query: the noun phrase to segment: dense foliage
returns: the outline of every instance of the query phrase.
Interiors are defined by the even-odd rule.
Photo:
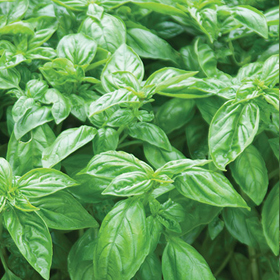
[[[41,279],[72,280],[278,280],[279,233],[279,123],[278,110],[279,57],[278,52],[279,18],[277,2],[273,0],[137,0],[133,1],[121,0],[16,0],[0,2],[0,236],[1,280],[37,280]]]

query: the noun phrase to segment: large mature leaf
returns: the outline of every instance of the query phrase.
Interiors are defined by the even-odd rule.
[[[132,28],[127,31],[127,36],[128,34],[127,41],[128,45],[132,47],[136,52],[140,56],[146,58],[166,60],[170,60],[177,64],[179,56],[176,51],[176,50],[171,47],[167,42],[151,32],[147,30],[138,28]]]
[[[9,207],[4,212],[4,219],[5,225],[13,240],[21,253],[34,269],[45,279],[49,279],[50,270],[52,259],[52,243],[50,234],[46,225],[39,215],[34,212],[23,212],[19,210]]]
[[[12,186],[13,182],[13,171],[8,161],[7,162],[4,158],[0,158],[0,195],[5,195]]]
[[[122,44],[115,52],[113,56],[109,59],[106,65],[103,70],[101,77],[102,85],[107,92],[113,91],[119,88],[117,83],[116,85],[113,75],[116,72],[122,71],[129,72],[135,76],[140,83],[143,79],[144,73],[144,68],[143,64],[141,60],[134,50],[129,47],[125,44]]]
[[[73,62],[75,64],[81,65],[85,65],[90,64],[94,57],[96,53],[97,49],[97,45],[95,41],[88,37],[80,33],[76,34],[71,34],[64,37],[60,40],[57,49],[58,56],[66,58]]]
[[[193,167],[179,175],[175,179],[174,184],[177,190],[183,195],[191,199],[195,200],[199,202],[204,203],[215,206],[222,207],[237,207],[248,208],[247,204],[243,199],[234,189],[226,177],[217,172],[211,171],[198,167]]]
[[[141,122],[134,124],[130,125],[128,129],[128,133],[131,137],[142,140],[143,141],[158,147],[167,151],[171,151],[172,147],[167,136],[166,135],[164,131],[157,126],[150,123]]]
[[[268,186],[268,176],[266,167],[265,162],[260,153],[253,145],[251,145],[245,149],[241,155],[232,163],[231,168],[232,174],[235,180],[243,191],[258,205],[262,202],[266,194]]]
[[[224,170],[227,164],[235,160],[240,153],[248,146],[251,144],[257,132],[259,125],[259,107],[253,103],[239,103],[235,104],[231,100],[222,106],[217,112],[211,122],[209,134],[209,142],[210,154],[215,164],[219,169]]]
[[[119,202],[107,215],[103,221],[100,229],[93,260],[94,268],[94,279],[98,279],[130,280],[138,270],[149,252],[150,245],[148,241],[148,234],[145,215],[144,208],[141,202],[133,199],[128,199]]]
[[[276,55],[272,56],[266,60],[263,66],[261,76],[260,74],[260,79],[264,81],[266,85],[271,87],[275,86],[275,84],[279,83],[279,55]]]
[[[30,171],[23,176],[18,180],[18,188],[22,193],[28,197],[43,197],[69,187],[77,185],[76,181],[75,181],[65,174],[59,171],[52,169],[42,168],[34,169]]]
[[[63,131],[57,138],[52,145],[47,148],[43,151],[43,155],[42,159],[43,167],[48,167],[48,168],[52,167],[61,161],[69,155],[83,146],[92,140],[97,132],[95,128],[83,125],[78,128],[74,128]]]
[[[264,203],[262,211],[262,223],[265,237],[269,246],[272,250],[275,255],[279,255],[279,184],[276,184],[269,194]]]
[[[267,22],[265,16],[258,10],[250,6],[237,6],[232,9],[234,18],[237,20],[246,27],[252,30],[261,36],[265,38],[269,37],[268,36],[268,31]]]
[[[20,76],[19,72],[15,69],[3,69],[5,70],[0,70],[0,89],[7,89],[14,88],[18,88],[18,87],[20,80]]]
[[[138,159],[131,154],[120,151],[108,151],[95,156],[88,164],[87,167],[82,170],[79,174],[89,174],[89,175],[109,180],[113,180],[116,177],[123,174],[136,171],[151,174],[153,173],[153,169],[149,165],[142,161]]]
[[[15,123],[14,130],[14,134],[17,140],[18,140],[31,130],[37,127],[53,120],[53,117],[51,112],[51,108],[47,107],[40,107],[34,106],[26,111],[26,113]]]
[[[98,44],[98,46],[103,48],[113,53],[118,47],[125,43],[126,37],[126,32],[124,23],[120,19],[108,14],[104,13],[100,21],[98,19],[91,17],[87,17],[82,23],[79,29],[79,32],[83,33],[88,36],[95,40]]]
[[[213,280],[215,279],[208,265],[201,255],[191,246],[179,238],[174,237],[169,240],[165,248],[163,253],[162,264],[162,268],[164,279],[169,280],[201,279]]]
[[[99,226],[97,222],[94,219],[84,208],[72,195],[63,191],[44,197],[31,199],[30,202],[35,206],[39,208],[38,213],[46,223],[49,228],[60,230],[72,230],[86,228],[94,227],[95,228]]]

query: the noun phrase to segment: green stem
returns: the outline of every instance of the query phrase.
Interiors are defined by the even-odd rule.
[[[249,254],[251,267],[252,279],[255,280],[260,280],[259,275],[258,262],[257,264],[256,252],[254,248],[250,247],[248,247]]]
[[[119,141],[119,145],[125,140],[128,135],[129,134],[125,133],[124,134]]]
[[[223,270],[226,266],[230,260],[233,254],[233,250],[231,250],[228,254],[226,258],[224,260],[220,266],[214,274],[215,277],[217,277]]]
[[[134,145],[141,145],[143,142],[139,140],[133,140],[135,141],[131,141],[123,143],[118,146],[118,149],[125,148],[123,147]]]

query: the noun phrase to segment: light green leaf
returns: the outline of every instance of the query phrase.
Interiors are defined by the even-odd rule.
[[[102,85],[107,92],[111,92],[118,89],[118,85],[114,84],[113,73],[120,71],[125,71],[129,72],[134,75],[139,82],[141,82],[143,78],[144,74],[144,68],[143,64],[141,60],[134,50],[129,47],[125,44],[122,44],[115,52],[113,56],[109,59],[105,66],[101,75]]]
[[[135,172],[125,173],[120,175],[114,179],[112,181],[108,187],[104,190],[102,194],[108,195],[119,196],[129,196],[140,195],[144,194],[148,191],[150,190],[153,185],[153,183],[151,179],[146,173],[137,171],[133,171]]]
[[[128,133],[131,137],[142,140],[143,141],[168,151],[171,151],[172,147],[167,136],[166,135],[164,131],[157,126],[150,123],[141,122],[134,124],[130,125],[128,129]]]
[[[4,219],[5,225],[13,240],[21,253],[24,257],[37,272],[45,279],[49,279],[51,263],[52,261],[52,243],[50,234],[46,225],[42,219],[34,212],[23,212],[19,210],[9,207],[4,212]]]
[[[268,187],[268,175],[267,170],[264,159],[258,150],[252,145],[251,145],[245,149],[232,164],[231,167],[232,174],[235,180],[243,191],[258,205],[260,205],[264,198],[266,194]]]
[[[16,21],[22,18],[26,12],[28,8],[29,1],[27,0],[18,0],[14,1],[6,1],[1,3],[0,5],[0,9],[7,19],[7,23],[11,23]]]
[[[123,174],[137,171],[142,172],[149,174],[153,174],[153,169],[149,165],[142,161],[141,161],[131,154],[120,151],[108,151],[95,156],[92,159],[88,164],[87,167],[82,170],[79,174],[87,174],[95,177],[102,178],[109,180],[113,180],[116,177]]]
[[[222,207],[236,207],[249,208],[246,203],[243,199],[235,190],[230,183],[226,177],[217,172],[211,171],[198,167],[192,167],[192,168],[179,175],[175,179],[174,184],[177,190],[183,195],[188,198],[195,200],[199,202],[204,203],[215,206]]]
[[[94,265],[94,280],[101,279],[128,280],[132,278],[139,269],[149,252],[150,244],[148,241],[148,234],[145,215],[144,208],[141,202],[133,199],[128,199],[121,201],[109,212],[103,221],[100,230],[93,261]]]
[[[97,42],[99,47],[103,48],[113,53],[117,49],[123,44],[125,43],[126,39],[126,31],[124,23],[118,18],[114,16],[104,13],[101,20],[91,17],[87,17],[82,23],[78,31],[90,37]]]
[[[83,125],[78,128],[73,128],[63,131],[57,138],[52,145],[45,149],[44,148],[42,159],[43,166],[48,168],[52,167],[64,159],[69,155],[80,148],[85,145],[93,139],[97,132],[95,128]]]
[[[59,5],[67,8],[71,10],[78,11],[84,11],[86,10],[88,5],[88,1],[86,0],[51,0],[54,2]]]
[[[270,145],[272,149],[274,154],[277,158],[279,161],[279,137],[277,138],[273,138],[268,140]]]
[[[3,158],[0,158],[0,195],[6,195],[7,191],[12,188],[13,180],[13,172],[11,167],[8,161]]]
[[[248,146],[251,144],[258,130],[260,117],[259,112],[259,107],[253,103],[240,103],[236,104],[231,101],[229,101],[222,106],[216,113],[210,125],[209,136],[209,144],[210,154],[215,164],[219,169],[224,170],[226,165],[235,160],[240,153]]]
[[[63,191],[59,191],[46,197],[34,198],[29,201],[34,205],[39,208],[38,213],[41,217],[46,223],[49,228],[60,230],[73,230],[92,227],[95,228],[99,227],[98,223],[95,220],[85,209],[72,195],[67,192]]]
[[[61,172],[54,169],[42,168],[37,168],[39,169],[34,169],[30,171],[24,175],[18,180],[17,185],[18,190],[24,195],[28,197],[41,197],[49,195],[63,189],[77,185],[78,183],[65,174]]]
[[[270,192],[265,201],[263,206],[262,213],[262,224],[264,232],[265,237],[269,246],[272,250],[275,255],[279,255],[279,184],[276,184]]]
[[[76,34],[72,34],[64,36],[59,42],[57,48],[57,52],[59,57],[63,57],[68,59],[74,63],[74,64],[83,65],[89,65],[93,59],[96,53],[97,49],[97,45],[95,41],[89,37],[84,35],[80,33]]]
[[[213,280],[215,279],[208,265],[201,255],[191,246],[179,238],[174,237],[169,240],[164,250],[162,260],[162,268],[164,279],[173,280],[184,280],[188,278],[191,279],[202,279]]]
[[[264,63],[260,77],[261,80],[264,81],[267,86],[272,87],[279,83],[279,55],[274,55],[267,59]]]
[[[18,88],[19,84],[21,78],[19,72],[15,69],[3,69],[5,70],[0,70],[0,89],[5,89]]]
[[[243,25],[251,30],[252,30],[261,36],[265,38],[268,38],[268,28],[266,19],[262,12],[257,9],[250,6],[245,5],[243,6],[239,6],[232,8],[234,18],[238,21]]]
[[[132,92],[125,89],[120,89],[115,91],[104,95],[97,100],[91,103],[89,109],[89,117],[91,117],[104,111],[116,105],[128,106],[131,104],[141,103],[138,97],[133,93]]]

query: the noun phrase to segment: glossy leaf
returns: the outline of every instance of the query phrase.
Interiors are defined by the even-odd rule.
[[[195,200],[199,202],[204,203],[215,206],[224,207],[236,207],[249,208],[243,199],[234,189],[226,177],[222,175],[217,172],[210,171],[199,167],[193,167],[175,178],[174,184],[177,190],[183,195],[191,199]]]
[[[245,148],[251,144],[257,132],[259,124],[259,107],[252,103],[242,103],[236,104],[230,101],[222,106],[217,112],[211,122],[209,133],[209,144],[210,154],[215,164],[219,169],[224,170],[226,165],[236,159],[239,154],[243,152]]]
[[[258,205],[262,202],[266,194],[268,187],[268,176],[267,171],[264,160],[258,150],[252,145],[245,149],[239,157],[232,163],[231,168],[232,174],[235,180],[243,191]]]
[[[12,188],[13,180],[13,172],[11,167],[9,163],[4,158],[0,158],[0,195],[5,195],[8,190]]]
[[[109,212],[103,221],[99,233],[99,237],[97,242],[93,260],[94,266],[94,279],[106,279],[127,280],[131,279],[138,270],[149,252],[149,242],[147,242],[147,228],[144,208],[141,202],[132,199],[128,199],[120,202]],[[130,235],[126,233],[130,231]]]
[[[52,145],[45,149],[43,152],[42,160],[43,166],[48,168],[52,167],[61,161],[69,155],[83,146],[89,142],[93,139],[97,131],[95,128],[87,126],[80,126],[82,127],[69,129],[62,132],[57,138]]]
[[[162,267],[164,279],[173,280],[182,280],[187,278],[185,277],[189,277],[192,279],[206,279],[213,280],[215,279],[209,267],[206,262],[200,254],[191,246],[179,238],[174,237],[168,241],[167,245],[164,250],[163,255],[162,263]]]
[[[40,217],[34,212],[29,213],[20,211],[10,207],[4,212],[4,219],[5,225],[13,240],[21,253],[34,269],[45,279],[49,279],[50,270],[52,257],[52,246],[51,237],[46,225]]]

